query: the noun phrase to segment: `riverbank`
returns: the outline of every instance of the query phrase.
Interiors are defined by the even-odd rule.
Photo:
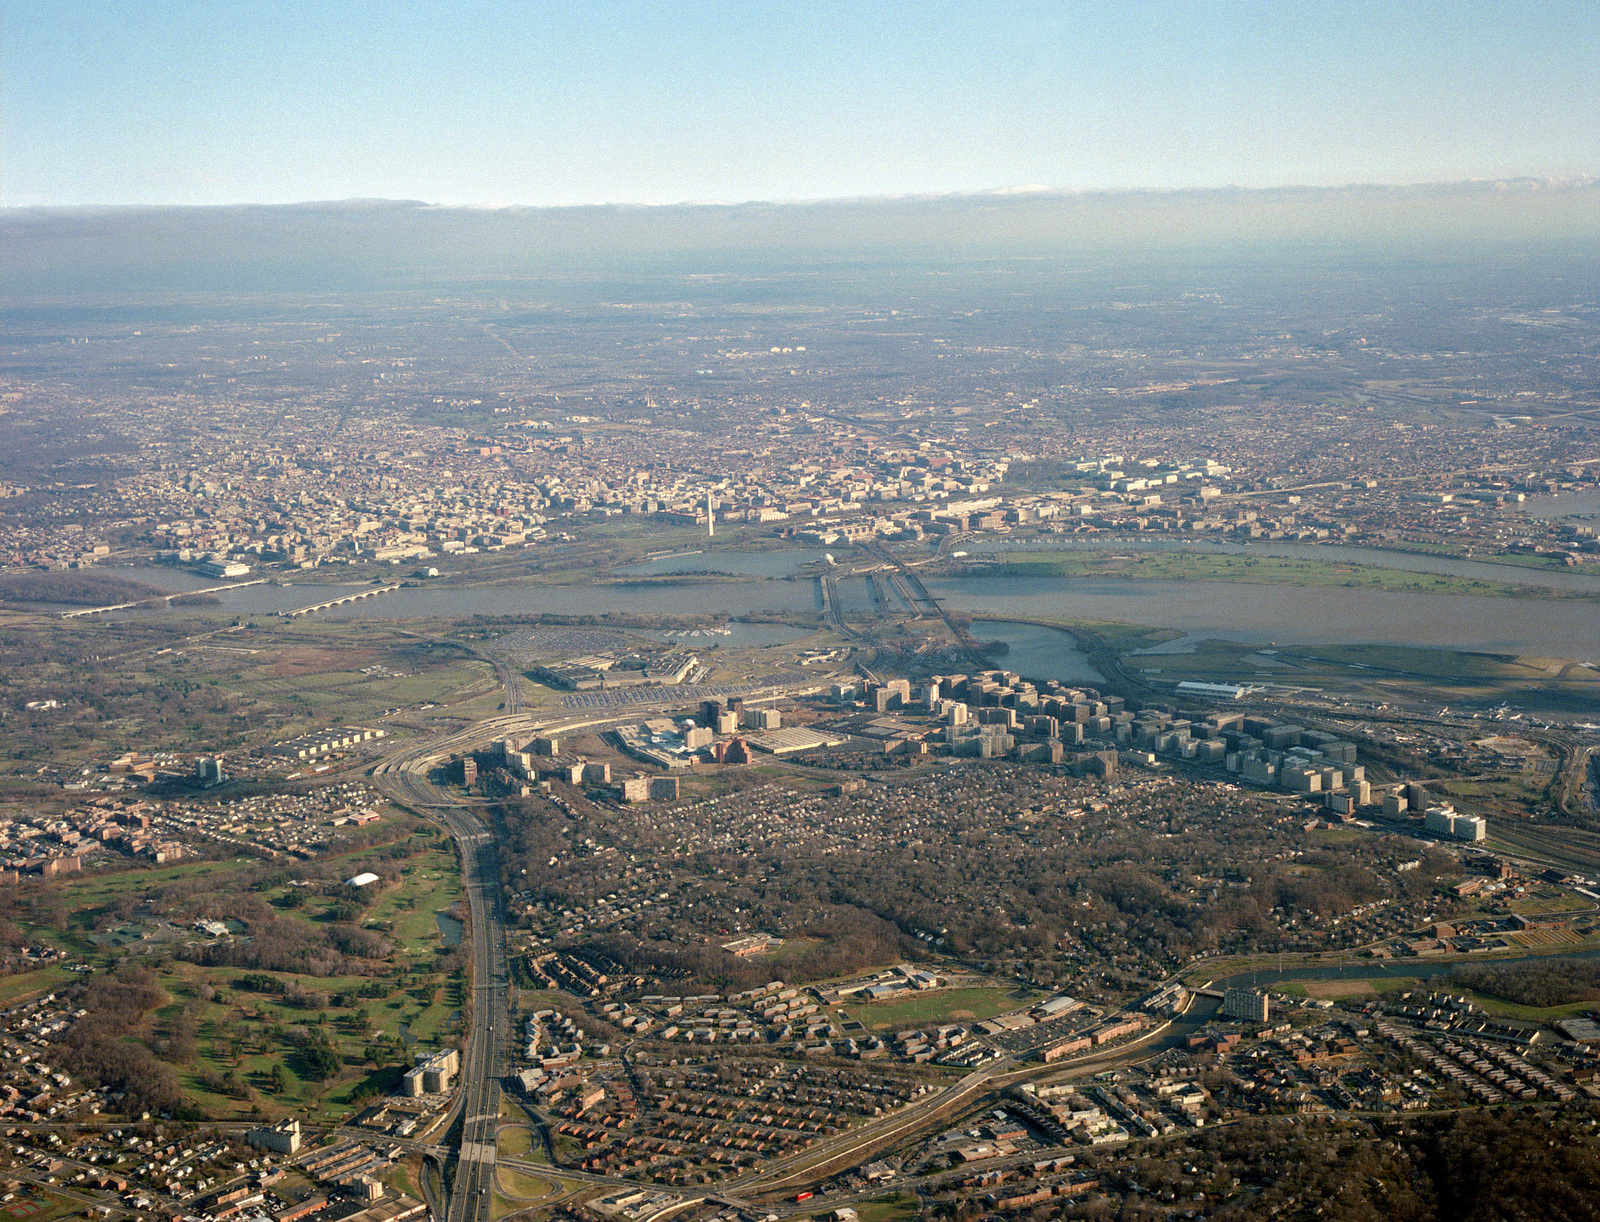
[[[1085,577],[1142,580],[1204,580],[1320,588],[1344,588],[1443,595],[1600,601],[1595,594],[1534,585],[1339,561],[1264,555],[1258,556],[1178,551],[1143,551],[1070,552],[1066,551],[996,551],[995,560],[963,563],[946,570],[945,576],[956,577],[1056,578]]]

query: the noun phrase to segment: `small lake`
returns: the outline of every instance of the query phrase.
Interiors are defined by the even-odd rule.
[[[442,943],[445,947],[455,947],[461,944],[464,933],[464,924],[459,920],[443,912],[435,912],[436,923],[441,933]]]
[[[1005,621],[975,620],[970,627],[973,635],[981,644],[998,639],[1006,642],[1010,652],[992,657],[994,667],[1014,671],[1031,680],[1055,679],[1063,682],[1095,685],[1104,679],[1092,666],[1072,635],[1064,630]]]

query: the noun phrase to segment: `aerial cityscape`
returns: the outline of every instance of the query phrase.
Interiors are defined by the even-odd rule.
[[[805,151],[779,171],[743,143],[693,176],[704,98],[660,103],[700,117],[646,164],[649,106],[502,208],[508,119],[456,154],[457,196],[425,157],[412,180],[325,131],[302,162],[263,142],[259,169],[222,147],[293,90],[268,52],[243,52],[230,93],[181,5],[159,3],[67,62],[46,43],[65,17],[12,11],[11,182],[0,222],[0,1048],[0,1219],[216,1222],[1065,1222],[1072,1219],[1574,1219],[1600,1216],[1600,204],[1593,136],[1550,119],[1515,162],[1492,122],[1459,148],[1378,69],[1369,144],[1273,142],[1209,170],[1171,151],[1119,179],[1087,142],[1067,188],[1001,188],[1048,125],[952,83],[951,142],[977,111],[1023,135],[942,163],[929,125],[873,166],[847,134],[861,114],[806,101],[836,161]],[[686,18],[685,62],[708,68],[735,47],[774,58],[770,86],[728,67],[754,133],[771,138],[799,74],[933,71],[960,29],[989,69],[1057,37],[1017,12],[989,25],[961,13],[901,57],[880,19],[825,5],[859,43],[816,61],[786,14],[765,31]],[[424,4],[439,57],[560,50],[592,101],[631,99],[640,82],[598,83],[583,21],[503,34]],[[71,125],[40,82],[54,67],[76,100],[197,83],[232,129],[169,96],[169,122],[141,135]],[[359,74],[322,98],[372,137],[432,114]],[[1238,23],[1225,70],[1283,81],[1295,55]],[[143,77],[108,52],[171,36],[173,67]],[[336,14],[325,29],[329,62],[384,32]],[[1531,14],[1501,29],[1567,71],[1550,32]],[[232,14],[218,28],[293,57],[287,33]],[[1121,56],[1124,36],[1085,18],[1080,52]],[[671,75],[615,45],[666,98]],[[1183,66],[1183,30],[1147,44]],[[1417,64],[1442,83],[1455,63],[1440,50]],[[679,45],[639,7],[642,38]],[[553,101],[571,125],[611,122]]]

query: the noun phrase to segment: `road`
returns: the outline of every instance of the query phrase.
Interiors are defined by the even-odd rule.
[[[505,662],[496,658],[488,658],[494,666],[506,694],[505,709],[508,715],[518,715],[522,709],[522,692],[520,682],[511,667]]]
[[[442,818],[460,848],[464,890],[470,907],[473,950],[471,1022],[460,1087],[461,1133],[447,1222],[486,1222],[493,1187],[501,1079],[505,1076],[508,1028],[508,972],[497,841],[489,827],[467,809],[445,810]]]
[[[890,566],[897,577],[909,587],[913,612],[921,614],[920,604],[924,604],[940,617],[956,643],[981,670],[991,663],[977,648],[977,644],[965,626],[955,620],[937,599],[931,596],[915,571],[883,544],[874,540],[861,544],[862,549]]]
[[[488,1222],[494,1183],[501,1080],[507,1075],[510,1022],[508,1007],[509,977],[498,850],[494,829],[482,819],[481,802],[439,789],[428,775],[453,753],[479,747],[497,738],[534,733],[544,722],[513,712],[483,720],[454,734],[402,744],[373,769],[372,783],[394,802],[440,822],[457,842],[467,903],[472,951],[472,989],[467,1043],[454,1106],[459,1129],[455,1170],[450,1182],[446,1222]],[[562,731],[614,725],[631,718],[606,718],[562,723]]]
[[[501,1079],[506,1075],[509,1027],[508,970],[497,839],[476,810],[434,786],[427,773],[457,740],[477,741],[504,734],[510,718],[498,718],[440,742],[407,745],[377,768],[373,783],[399,804],[431,814],[444,825],[458,844],[464,892],[469,906],[472,959],[470,1022],[455,1106],[459,1114],[459,1136],[454,1174],[450,1184],[446,1222],[488,1222],[494,1180]]]

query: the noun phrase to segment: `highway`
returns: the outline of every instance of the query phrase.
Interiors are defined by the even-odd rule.
[[[443,824],[457,843],[467,904],[472,952],[470,1023],[453,1115],[459,1132],[454,1172],[449,1183],[446,1222],[487,1222],[494,1188],[501,1082],[507,1074],[510,1022],[508,1007],[509,976],[497,841],[493,830],[480,815],[481,802],[442,790],[429,779],[429,773],[453,753],[477,748],[496,738],[531,734],[544,727],[541,721],[513,712],[480,721],[452,735],[404,743],[373,769],[372,783],[396,803]],[[614,717],[562,723],[562,731],[615,725],[632,717]]]
[[[509,1019],[507,998],[509,978],[501,898],[497,840],[491,830],[468,810],[445,810],[443,820],[460,847],[464,889],[470,908],[473,947],[471,1025],[460,1085],[461,1133],[447,1222],[486,1222],[493,1188],[501,1080],[506,1074]]]
[[[517,720],[502,717],[440,742],[410,744],[375,769],[373,782],[397,803],[434,815],[457,841],[465,896],[468,901],[472,955],[470,1022],[455,1106],[458,1113],[459,1136],[454,1174],[450,1181],[446,1222],[488,1222],[494,1181],[501,1081],[507,1072],[508,988],[509,979],[496,837],[474,809],[434,786],[426,774],[458,739],[480,742],[507,732],[499,723]]]

